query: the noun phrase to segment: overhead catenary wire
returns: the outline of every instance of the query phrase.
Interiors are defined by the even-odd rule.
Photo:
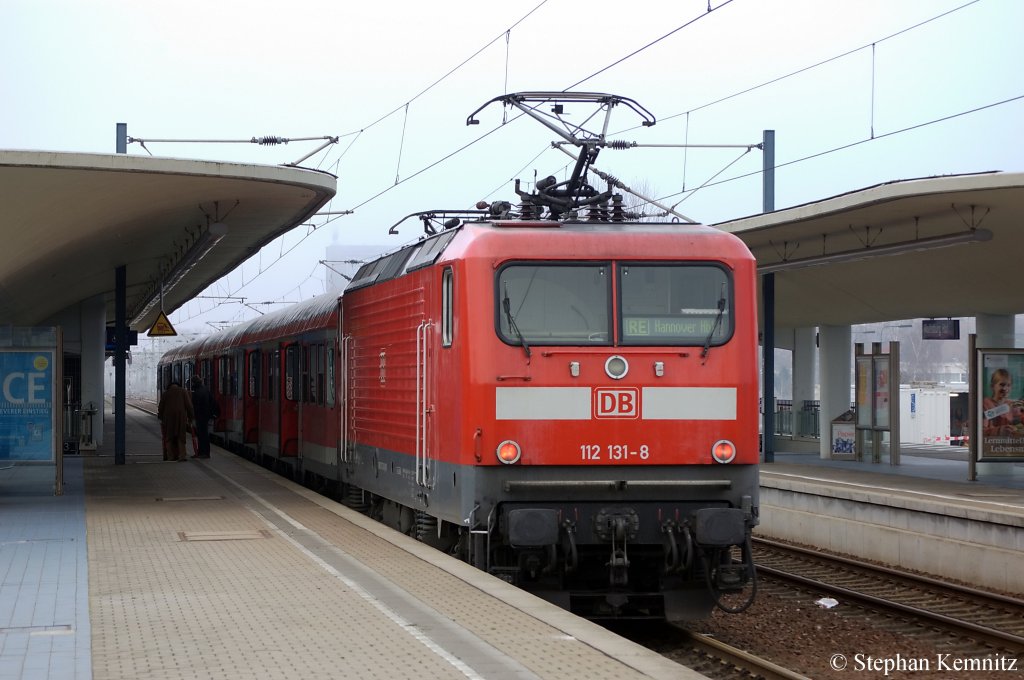
[[[856,48],[762,83],[681,113],[663,117],[662,121],[685,115],[689,121],[690,113],[753,91],[765,86],[805,72],[858,52],[869,47],[873,49],[876,44],[896,37],[977,3],[982,0],[972,0],[964,4],[890,34],[869,44]],[[716,7],[712,7],[709,2],[707,12],[673,29],[667,33],[566,88],[566,92],[637,55],[703,18],[716,10],[729,4],[734,0],[727,0]],[[689,128],[687,124],[685,145],[660,145],[664,146],[684,146],[688,148],[726,148],[731,147],[751,149],[758,145],[739,144],[733,145],[722,144],[706,145],[689,144]],[[692,191],[690,195],[702,188],[719,184],[710,182],[737,162],[740,158],[735,158]],[[871,138],[874,138],[874,98],[873,94],[874,66],[872,68]],[[676,196],[686,192],[684,178],[682,191],[668,196]],[[760,174],[760,170],[743,176]],[[638,126],[620,131],[636,130]],[[679,206],[680,201],[671,207]]]
[[[982,0],[971,0],[964,4],[907,27],[864,45],[846,51],[828,58],[735,92],[692,108],[686,111],[661,117],[662,122],[682,116],[719,104],[806,72],[816,69],[864,50],[913,30],[920,28],[927,24],[964,9],[981,1]],[[620,131],[625,132],[633,128]]]
[[[874,135],[835,147],[810,154],[784,162],[776,163],[775,168],[777,169],[801,163],[817,158],[865,144],[908,132],[932,125],[937,124],[992,108],[1024,100],[1024,94],[1016,96],[967,110],[919,123],[878,135]],[[728,178],[718,182],[706,182],[696,189],[692,190],[691,193],[703,188],[720,185],[762,174],[761,169]],[[663,200],[686,193],[681,191],[659,198]]]
[[[330,217],[311,231],[287,251],[281,250],[274,262],[265,269],[261,269],[257,274],[233,292],[238,292],[251,283],[305,240],[314,231],[332,222],[343,214],[350,214],[387,193],[396,187],[410,180],[448,160],[488,137],[505,125],[519,118],[521,114],[511,120],[503,119],[502,124],[431,163],[403,179],[399,178],[396,171],[395,183],[368,198],[350,209]],[[460,63],[404,103],[358,130],[341,135],[339,137],[357,136],[350,143],[342,155],[350,149],[361,134],[399,111],[408,109],[408,105],[431,90],[471,61],[496,42],[504,37],[507,45],[511,31],[540,9],[549,0],[543,0],[513,24]],[[655,40],[580,82],[577,85],[630,58],[691,24],[707,14],[704,14]],[[720,7],[730,3],[734,0],[727,0]],[[708,13],[713,10],[709,2]]]
[[[890,34],[864,46],[850,50],[783,75],[733,93],[677,114],[661,117],[661,122],[701,110],[811,70],[921,27],[938,19],[980,2],[980,0],[972,0],[964,4]],[[500,39],[506,38],[506,52],[511,29],[519,25],[546,4],[545,0],[534,7],[516,22],[455,67],[450,70],[407,101],[365,127],[342,136],[354,137],[332,166],[336,168],[364,131],[394,114],[444,81]],[[856,146],[865,142],[889,137],[915,129],[1017,100],[1022,97],[1013,97],[1005,100],[937,119],[928,121],[876,136],[874,132],[874,99],[872,98],[871,134],[869,138],[838,146],[775,166],[784,167]],[[708,5],[707,12],[689,21],[577,82],[565,90],[576,87],[600,74],[633,58],[642,52],[732,2],[729,0],[715,7]],[[443,156],[393,185],[389,186],[360,202],[353,209],[342,212],[350,213],[381,197],[400,184],[406,182],[443,163],[497,131],[500,126]],[[664,197],[660,200],[682,195],[759,174],[761,170],[718,181],[712,181],[735,163],[735,159],[700,184],[696,189],[687,190],[684,182],[682,190]],[[314,227],[314,231],[332,222],[338,216],[331,216],[328,220]],[[245,287],[267,270],[261,267],[261,271],[242,286]],[[297,244],[286,252],[282,250],[282,256],[293,251]],[[506,57],[506,90],[508,62]],[[689,127],[687,126],[687,143],[689,138]],[[299,243],[309,237],[309,232]],[[542,156],[542,151],[534,160]]]
[[[359,134],[377,125],[402,110],[410,104],[430,91],[466,65],[495,43],[510,34],[512,30],[518,26],[549,1],[543,0],[519,19],[481,47],[472,54],[429,85],[400,105],[391,110],[364,127],[360,128]]]
[[[709,1],[708,7],[706,12],[683,24],[673,29],[667,33],[586,77],[565,88],[566,91],[571,90],[601,74],[634,57],[680,31],[707,17],[713,12],[732,3],[735,0],[726,0],[716,7],[712,8]]]

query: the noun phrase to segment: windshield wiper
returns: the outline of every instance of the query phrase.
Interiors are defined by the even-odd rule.
[[[711,341],[721,323],[724,313],[726,305],[725,288],[724,283],[722,287],[722,292],[717,304],[718,310],[713,326],[705,341],[701,355],[701,359],[706,359],[709,352]]]
[[[502,305],[506,316],[509,327],[516,335],[525,352],[527,358],[530,359],[532,353],[523,335],[520,331],[511,312],[510,303],[510,299],[508,293],[508,286],[506,282],[505,287],[505,294],[502,301]]]

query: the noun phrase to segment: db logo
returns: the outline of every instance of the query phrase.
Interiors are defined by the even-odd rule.
[[[621,388],[615,389],[599,388],[594,390],[594,409],[597,418],[637,418],[639,414],[639,407],[640,397],[638,388]]]

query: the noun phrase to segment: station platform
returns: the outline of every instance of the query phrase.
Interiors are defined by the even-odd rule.
[[[126,416],[126,465],[113,464],[113,417],[107,414],[104,444],[97,452],[64,457],[64,495],[54,496],[54,466],[11,466],[0,470],[0,680],[335,678],[584,679],[698,678],[702,675],[390,529],[215,446],[211,460],[163,463],[156,417],[129,407]]]
[[[900,465],[859,461],[821,459],[817,454],[776,452],[773,463],[762,464],[760,492],[761,523],[755,535],[817,547],[825,551],[865,558],[986,589],[1024,596],[1024,465],[1005,463],[984,470],[975,481],[968,481],[968,450],[962,447],[901,444]]]

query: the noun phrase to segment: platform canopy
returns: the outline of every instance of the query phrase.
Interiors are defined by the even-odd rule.
[[[0,323],[24,326],[47,324],[54,316],[80,302],[103,295],[109,324],[115,319],[115,270],[125,266],[127,320],[132,330],[148,331],[161,311],[160,292],[163,283],[163,310],[169,314],[246,260],[271,240],[305,222],[336,194],[336,178],[331,174],[301,168],[133,156],[0,150]]]
[[[744,239],[757,259],[760,273],[775,273],[775,327],[788,328],[858,324],[918,318],[943,318],[984,314],[1010,315],[1024,312],[1024,173],[995,172],[966,175],[944,176],[889,182],[811,203],[715,225]]]

